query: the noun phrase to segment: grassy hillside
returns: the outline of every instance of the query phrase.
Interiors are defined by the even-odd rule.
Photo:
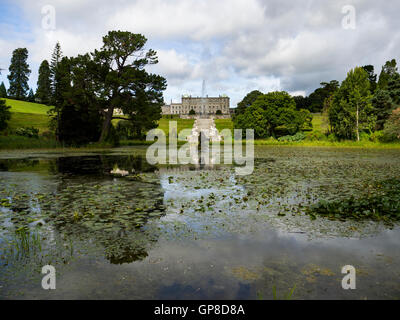
[[[168,137],[169,129],[169,122],[172,121],[177,121],[178,133],[182,130],[185,129],[190,129],[193,127],[194,121],[193,119],[186,119],[174,118],[172,119],[163,117],[159,120],[159,124],[158,128],[163,130]]]
[[[47,113],[51,108],[51,107],[41,104],[22,101],[10,99],[6,99],[6,105],[11,106],[11,119],[9,122],[9,127],[12,131],[21,127],[32,127],[38,128],[40,133],[48,130],[49,117],[48,117]]]
[[[10,106],[11,108],[11,112],[19,113],[23,113],[38,114],[47,115],[47,113],[51,108],[51,107],[41,104],[29,102],[10,99],[5,99],[6,101],[6,105]]]
[[[318,131],[322,133],[326,133],[328,130],[328,121],[327,116],[323,115],[320,113],[314,113],[313,116],[312,125],[313,123],[313,131]]]
[[[49,120],[50,120],[48,116],[47,115],[39,114],[24,113],[16,112],[12,112],[11,115],[11,119],[9,122],[9,128],[13,131],[19,128],[24,127],[32,127],[32,126],[38,129],[39,129],[39,133],[41,133],[48,130]]]

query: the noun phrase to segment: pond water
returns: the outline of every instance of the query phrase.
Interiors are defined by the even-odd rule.
[[[0,153],[0,299],[265,299],[284,298],[293,290],[292,299],[400,299],[400,229],[397,223],[389,225],[380,222],[333,221],[320,217],[313,221],[304,212],[305,208],[321,199],[336,200],[362,193],[368,184],[400,176],[400,150],[274,147],[255,147],[255,169],[251,176],[236,176],[234,166],[151,166],[145,160],[146,147],[123,148],[101,153],[59,153],[41,152],[28,154],[23,152]],[[41,268],[46,264],[54,265],[57,275],[56,290],[43,290]],[[347,264],[356,268],[356,290],[342,290],[342,268]],[[116,177],[109,173],[114,168],[128,171],[130,176]]]

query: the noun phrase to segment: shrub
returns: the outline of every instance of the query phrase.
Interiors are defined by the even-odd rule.
[[[303,132],[299,132],[294,135],[290,136],[285,136],[278,138],[278,141],[283,142],[296,142],[304,140],[306,137],[304,133]]]
[[[379,142],[384,140],[384,136],[383,131],[377,131],[373,132],[370,136],[370,141],[375,142]]]
[[[319,131],[313,131],[315,132],[311,132],[306,135],[306,140],[313,141],[325,141],[327,140],[327,136],[323,133]]]
[[[38,138],[39,136],[39,129],[32,127],[23,127],[15,130],[15,134],[19,136],[22,136],[30,138]]]
[[[333,133],[332,133],[328,135],[327,140],[330,142],[337,142],[338,140],[337,136]]]
[[[192,108],[189,112],[189,115],[195,115],[196,113]]]
[[[370,141],[371,135],[366,132],[360,132],[360,141]]]

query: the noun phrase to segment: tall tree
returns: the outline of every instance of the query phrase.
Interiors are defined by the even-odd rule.
[[[304,109],[308,109],[309,102],[308,101],[308,97],[305,97],[301,95],[297,96],[294,96],[293,98],[296,104],[296,109],[299,110]]]
[[[18,48],[13,51],[11,62],[9,69],[10,73],[8,76],[10,86],[8,90],[8,96],[12,97],[16,99],[21,100],[25,99],[28,89],[28,82],[31,71],[27,62],[28,54],[28,50],[25,48]]]
[[[51,103],[52,96],[51,85],[51,73],[49,64],[47,60],[43,60],[39,68],[39,72],[38,77],[36,95],[37,99],[42,103],[48,105]]]
[[[322,111],[325,99],[332,95],[332,94],[336,92],[339,86],[339,82],[337,80],[333,80],[329,82],[322,82],[320,83],[321,87],[316,89],[313,93],[310,94],[307,98],[308,107],[305,108],[311,112],[320,112]]]
[[[384,66],[382,68],[377,86],[380,89],[384,90],[387,88],[389,81],[394,75],[398,73],[397,63],[395,59],[386,62]]]
[[[51,85],[52,97],[51,102],[55,107],[50,111],[56,123],[56,140],[59,141],[59,131],[60,111],[61,105],[63,102],[62,92],[60,87],[61,79],[62,75],[60,73],[58,68],[62,58],[62,54],[61,47],[59,42],[57,42],[53,51],[50,66]]]
[[[35,102],[35,97],[32,87],[29,91],[27,98],[27,101],[30,102]]]
[[[372,65],[366,65],[362,67],[367,73],[368,74],[368,78],[370,82],[370,89],[371,93],[374,93],[376,89],[377,85],[377,74],[375,74],[374,70],[374,66]]]
[[[238,115],[244,113],[245,109],[252,105],[260,95],[264,94],[258,90],[253,90],[244,97],[243,100],[238,103],[235,111],[235,115]]]
[[[1,131],[7,128],[8,124],[8,122],[11,118],[10,106],[6,106],[6,102],[4,99],[0,99],[0,131]]]
[[[4,83],[3,81],[0,85],[0,98],[7,98],[7,92],[6,88],[4,84]]]
[[[59,140],[69,145],[79,145],[98,140],[101,130],[101,123],[102,119],[99,110],[99,105],[102,101],[98,100],[95,94],[93,75],[93,62],[88,54],[82,55],[75,58],[68,58],[64,57],[58,65],[59,81],[59,87],[61,94],[62,102],[59,101],[60,110],[59,133]]]
[[[329,111],[329,120],[335,134],[340,138],[355,139],[360,140],[360,132],[363,130],[367,130],[372,131],[375,126],[376,117],[373,113],[372,101],[372,96],[370,92],[370,84],[367,73],[362,67],[356,67],[356,68],[348,72],[347,77],[342,83],[339,89],[336,93],[331,107]]]
[[[392,113],[392,111],[400,106],[400,73],[394,73],[388,80],[387,84],[386,89],[377,89],[375,93],[373,98],[372,103],[374,107],[374,111],[377,117],[377,123],[376,130],[382,130],[386,121]]]
[[[376,130],[382,130],[386,121],[389,117],[391,115],[392,111],[394,108],[394,104],[392,99],[388,90],[377,89],[374,95],[372,100],[372,104],[374,108],[374,114],[375,112],[377,118],[376,123]]]
[[[100,110],[104,116],[103,126],[99,140],[101,142],[107,138],[111,125],[112,119],[117,119],[122,117],[114,116],[114,110],[117,108],[121,109],[124,114],[130,118],[134,118],[137,109],[141,102],[145,101],[154,105],[162,106],[163,102],[163,97],[162,92],[166,87],[166,81],[163,77],[156,75],[147,73],[145,67],[150,64],[155,64],[158,62],[156,52],[151,49],[145,51],[144,47],[147,41],[143,35],[120,31],[110,31],[107,35],[103,37],[103,47],[92,54],[93,60],[98,69],[95,70],[96,80],[96,94],[104,103],[99,104]]]

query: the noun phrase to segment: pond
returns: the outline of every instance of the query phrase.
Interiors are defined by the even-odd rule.
[[[320,200],[338,200],[362,193],[368,184],[400,177],[400,150],[278,147],[256,146],[255,150],[255,167],[252,175],[237,177],[233,166],[152,166],[145,161],[146,147],[120,148],[105,152],[59,153],[46,152],[28,153],[20,152],[0,153],[0,299],[281,299],[285,298],[298,299],[400,299],[400,229],[397,222],[390,224],[376,221],[332,220],[322,217],[311,219],[304,209]],[[48,263],[56,268],[56,290],[43,290],[41,268]],[[356,270],[356,290],[344,290],[341,284],[344,276],[341,272],[344,265],[353,265]],[[111,175],[111,171],[117,168],[129,173],[126,177]]]

